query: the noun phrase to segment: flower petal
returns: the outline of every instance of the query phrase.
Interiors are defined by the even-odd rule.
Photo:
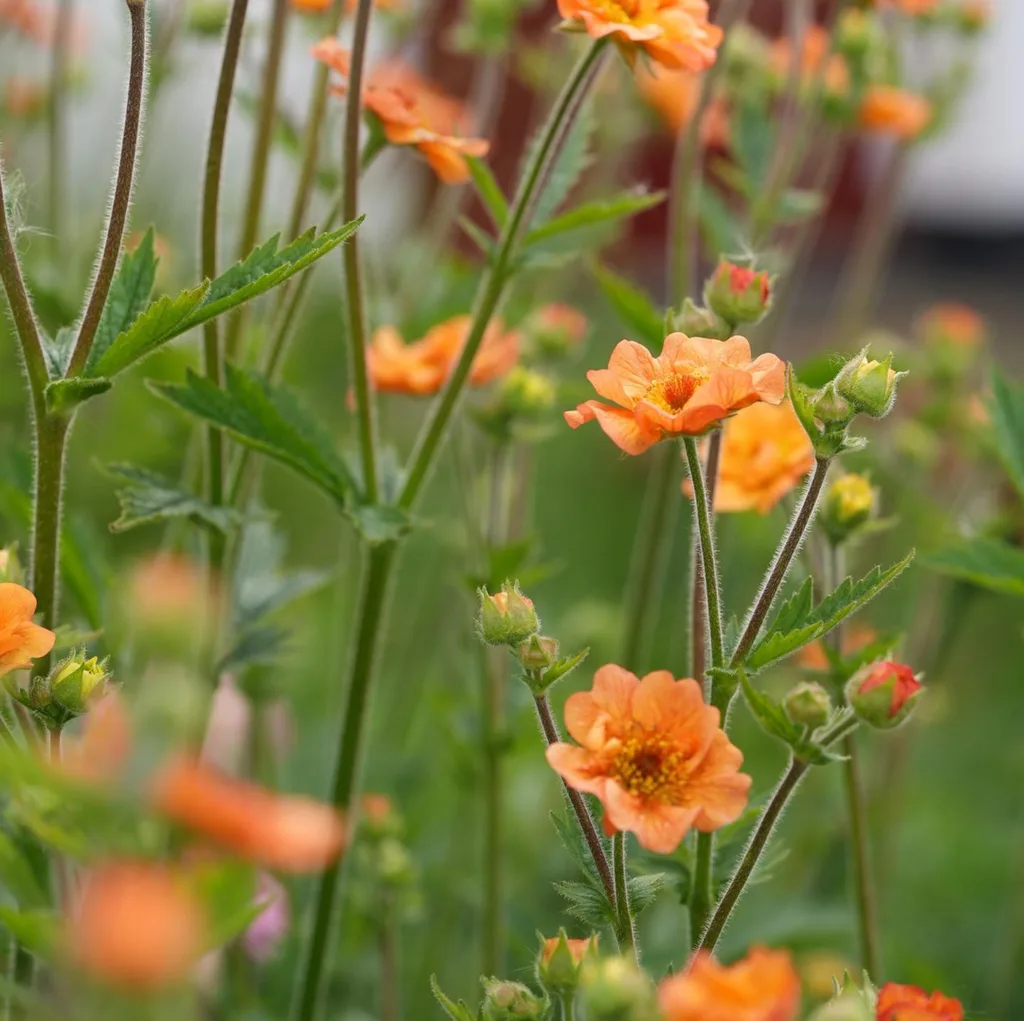
[[[570,787],[587,793],[602,794],[606,782],[604,776],[595,770],[595,757],[592,752],[565,742],[558,742],[549,746],[545,753],[549,764],[565,781]]]
[[[20,585],[10,582],[0,583],[0,627],[5,627],[20,621],[30,620],[36,611],[37,603],[36,597],[27,589]]]
[[[587,402],[600,427],[611,440],[628,455],[640,455],[660,440],[661,434],[646,428],[630,411],[597,402]]]
[[[635,833],[641,846],[652,853],[669,854],[676,850],[697,817],[699,809],[695,807],[682,807],[649,800],[625,790],[616,781],[608,781],[603,796],[607,819],[619,830],[627,830]]]
[[[786,368],[785,363],[773,354],[767,353],[761,355],[750,364],[749,370],[753,385],[760,399],[774,405],[780,404],[785,397],[786,383]]]
[[[699,806],[700,811],[695,824],[701,831],[710,832],[736,820],[743,812],[748,802],[752,777],[737,772],[744,758],[739,749],[730,742],[723,730],[715,733],[703,759],[691,775],[688,786],[687,796],[690,803]]]
[[[640,682],[635,674],[615,664],[608,664],[599,668],[595,674],[591,693],[597,707],[609,715],[614,723],[619,724],[629,721],[632,717],[632,699]]]
[[[647,348],[636,342],[629,340],[622,340],[616,345],[609,359],[608,371],[618,378],[621,390],[634,401],[645,394],[658,374],[656,359]],[[633,402],[628,401],[626,407]]]

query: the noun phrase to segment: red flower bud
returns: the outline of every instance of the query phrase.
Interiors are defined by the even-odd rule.
[[[715,313],[731,325],[757,322],[765,316],[771,306],[771,282],[767,273],[737,266],[727,261],[722,261],[710,279],[705,289],[705,302]]]
[[[852,677],[847,688],[847,698],[857,715],[872,726],[884,729],[895,727],[907,717],[923,689],[910,667],[891,661],[881,661],[864,668]]]

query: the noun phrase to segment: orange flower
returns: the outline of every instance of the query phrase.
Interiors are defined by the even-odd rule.
[[[634,70],[636,82],[643,97],[663,119],[673,133],[678,134],[690,123],[698,104],[701,80],[699,75],[689,71],[674,71],[661,66],[645,63],[638,63]],[[727,104],[721,96],[714,96],[704,114],[701,123],[701,141],[706,146],[719,149],[729,148],[730,134]]]
[[[334,0],[290,0],[291,6],[302,14],[319,14],[324,13],[332,9]],[[374,7],[383,10],[393,10],[399,6],[399,0],[374,0]],[[359,0],[346,0],[346,10],[349,14],[354,12]]]
[[[706,0],[558,0],[558,11],[565,20],[581,24],[592,38],[612,37],[630,63],[635,60],[637,48],[643,49],[651,60],[670,68],[700,72],[714,64],[723,36],[721,28],[708,22],[708,5]]]
[[[372,383],[379,391],[424,395],[438,392],[454,367],[467,338],[472,317],[462,314],[432,327],[421,340],[405,345],[395,327],[383,326],[375,332],[367,352],[368,369]],[[506,374],[516,363],[519,357],[520,337],[516,331],[505,331],[501,321],[493,321],[488,328],[472,364],[470,375],[470,385],[483,386]]]
[[[933,105],[924,97],[892,86],[876,85],[868,89],[861,106],[859,117],[861,126],[871,131],[893,135],[903,141],[911,141],[919,136],[930,124],[933,116]]]
[[[936,304],[924,313],[919,322],[919,330],[926,341],[935,342],[949,342],[956,346],[968,348],[977,347],[984,339],[987,332],[984,318],[974,309],[968,305],[950,302]]]
[[[48,93],[46,87],[39,83],[20,76],[15,76],[8,79],[4,86],[3,97],[3,107],[10,116],[21,119],[28,119],[43,111],[48,101]]]
[[[0,676],[12,670],[31,666],[32,660],[47,655],[53,648],[56,638],[55,633],[33,622],[32,618],[36,610],[37,601],[34,595],[22,586],[11,582],[0,583]]]
[[[661,355],[656,357],[636,341],[622,340],[614,349],[607,369],[589,371],[586,376],[600,396],[614,402],[613,406],[592,399],[563,414],[572,429],[596,418],[603,431],[627,454],[639,454],[667,436],[698,435],[715,426],[727,416],[760,400],[779,405],[785,394],[785,364],[772,354],[763,354],[753,361],[747,339],[737,336],[724,341],[688,337],[676,332],[666,338]]]
[[[692,826],[707,833],[737,819],[747,804],[751,778],[738,772],[743,756],[719,726],[720,711],[704,703],[701,687],[695,679],[674,680],[670,671],[651,672],[641,680],[620,666],[607,665],[597,670],[591,691],[572,694],[565,705],[565,724],[578,745],[558,741],[547,749],[548,763],[574,788],[598,796],[605,808],[605,832],[632,831],[646,850],[667,855],[675,850]]]
[[[877,1021],[962,1021],[964,1012],[961,1002],[934,991],[930,996],[916,986],[887,983],[880,990],[877,1005]]]
[[[902,13],[910,17],[924,16],[933,13],[938,10],[941,0],[878,0],[878,6],[887,6],[896,8]]]
[[[463,137],[469,123],[465,106],[424,79],[409,66],[397,63],[389,63],[376,68],[369,74],[362,101],[363,107],[379,119],[385,136],[390,144],[414,146],[445,184],[463,183],[470,176],[466,156],[481,157],[488,155],[489,144],[486,140]],[[335,70],[345,81],[332,91],[343,94],[347,89],[350,55],[333,36],[322,40],[312,48],[313,56]]]
[[[157,778],[154,793],[155,806],[170,818],[194,830],[242,857],[269,868],[296,873],[321,871],[341,854],[345,840],[345,832],[341,817],[330,807],[305,797],[283,796],[253,785],[231,779],[193,760],[181,758],[167,766]]]
[[[883,698],[882,714],[892,720],[897,719],[907,705],[924,689],[909,666],[892,661],[880,661],[865,668],[851,679],[848,692],[848,699],[859,711],[862,705],[873,709],[872,700],[866,697],[877,690]]]
[[[131,750],[132,738],[130,720],[122,700],[115,689],[93,705],[85,716],[83,729],[79,738],[66,741],[61,770],[72,778],[90,784],[101,784],[113,782],[120,776]]]
[[[801,83],[804,88],[812,87],[816,77],[823,74],[822,87],[827,95],[844,96],[849,92],[850,82],[849,70],[843,56],[830,52],[831,44],[830,34],[820,26],[815,24],[809,26],[803,37],[801,52]],[[769,67],[778,81],[787,81],[792,64],[792,41],[787,35],[773,40],[769,53]]]
[[[205,949],[206,929],[201,905],[178,877],[162,866],[133,862],[116,862],[96,868],[86,879],[77,909],[67,923],[67,944],[70,955],[80,968],[94,977],[115,986],[136,992],[154,992],[183,981]]]
[[[811,442],[788,401],[776,406],[759,403],[743,410],[727,421],[724,427],[719,475],[715,499],[715,509],[719,512],[734,512],[754,510],[766,515],[813,468],[815,459]]]
[[[876,639],[877,634],[870,626],[860,623],[855,623],[844,631],[842,645],[842,654],[848,656],[866,646]],[[797,654],[797,661],[802,668],[809,670],[826,671],[830,669],[830,665],[822,644],[819,639],[802,648]]]
[[[730,966],[722,966],[706,952],[700,952],[693,958],[687,970],[663,980],[659,987],[660,1004],[667,1021],[794,1021],[800,1006],[801,992],[799,979],[788,952],[754,947],[745,958]]]

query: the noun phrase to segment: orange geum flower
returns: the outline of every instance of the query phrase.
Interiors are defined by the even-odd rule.
[[[139,993],[153,993],[184,981],[206,948],[207,931],[201,904],[180,878],[163,866],[138,862],[116,862],[97,867],[85,879],[80,898],[67,923],[66,943],[70,957],[85,973],[111,986]]]
[[[919,331],[926,342],[948,342],[957,347],[972,348],[976,347],[985,339],[987,332],[985,320],[977,311],[968,305],[950,302],[936,304],[927,310],[921,318],[918,325]]]
[[[329,806],[305,797],[280,795],[260,787],[232,779],[191,759],[179,758],[162,770],[154,784],[154,801],[157,809],[170,818],[241,857],[269,868],[294,873],[317,872],[341,855],[347,835],[340,815]]]
[[[659,1001],[666,1021],[794,1021],[800,1008],[801,992],[799,979],[788,952],[755,947],[746,957],[730,966],[723,966],[706,952],[697,953],[687,969],[662,981],[659,987]]]
[[[634,70],[636,82],[642,96],[661,117],[672,132],[677,134],[690,124],[698,105],[701,80],[700,75],[689,71],[676,71],[655,64],[638,63]],[[727,104],[722,96],[714,96],[703,115],[700,127],[701,142],[706,146],[718,149],[727,149],[730,141],[730,130]]]
[[[634,62],[637,50],[642,48],[652,61],[670,68],[700,72],[714,64],[723,36],[722,28],[708,22],[708,3],[704,0],[558,0],[559,13],[566,21],[580,24],[592,38],[612,37],[630,63]]]
[[[723,431],[719,477],[715,497],[715,509],[719,512],[739,512],[753,510],[766,515],[794,488],[814,466],[815,460],[811,442],[788,401],[776,406],[759,403],[742,410],[726,422]]]
[[[571,695],[565,706],[565,724],[578,745],[558,741],[547,749],[548,763],[575,789],[596,795],[603,803],[605,832],[632,831],[646,850],[665,855],[674,851],[692,827],[708,833],[737,819],[746,807],[751,778],[738,772],[744,758],[721,728],[719,710],[704,703],[700,683],[690,678],[675,680],[669,671],[652,672],[641,679],[618,665],[605,665],[596,672],[592,690]]]
[[[661,355],[656,357],[635,341],[623,340],[614,348],[607,369],[589,371],[586,376],[598,393],[615,404],[590,400],[563,414],[572,429],[595,419],[613,442],[628,454],[639,454],[666,437],[700,435],[731,414],[758,401],[779,405],[785,394],[785,364],[773,354],[763,354],[752,361],[748,340],[737,335],[725,341],[690,337],[675,332],[666,338]]]
[[[61,771],[72,779],[88,784],[105,784],[114,782],[121,774],[132,748],[132,732],[130,719],[123,701],[116,690],[112,690],[100,700],[91,705],[84,719],[81,735],[66,741],[63,758],[60,763]]]
[[[848,656],[863,648],[875,640],[878,636],[875,630],[868,625],[858,622],[844,630],[842,642],[842,654]],[[820,639],[802,648],[797,654],[796,659],[800,666],[806,670],[825,671],[831,668]]]
[[[841,55],[830,52],[831,44],[830,34],[819,25],[811,25],[803,35],[800,64],[801,84],[805,88],[813,85],[816,77],[820,75],[823,90],[827,95],[844,97],[850,90],[849,69],[845,60]],[[777,81],[783,82],[787,80],[791,70],[793,46],[789,36],[782,36],[772,42],[769,57],[770,68]]]
[[[470,119],[464,105],[424,79],[408,65],[392,62],[375,68],[368,76],[362,99],[363,108],[378,118],[387,141],[394,145],[414,147],[419,151],[444,184],[457,184],[468,180],[469,168],[465,157],[486,157],[490,147],[486,140],[464,136]],[[312,48],[312,55],[333,69],[344,81],[332,90],[343,94],[347,89],[350,55],[333,36],[322,40]]]
[[[0,583],[0,676],[10,671],[31,666],[32,660],[47,655],[53,648],[56,638],[55,633],[33,622],[32,618],[36,611],[37,601],[34,595],[22,586],[11,582]]]
[[[964,1011],[960,1001],[946,996],[940,992],[926,993],[917,986],[887,983],[880,989],[876,1007],[877,1021],[963,1021]]]
[[[932,123],[933,106],[927,98],[896,87],[877,85],[869,88],[862,102],[859,115],[860,125],[871,131],[893,135],[903,141],[913,141]]]
[[[379,391],[421,395],[433,394],[439,391],[453,369],[467,338],[472,319],[467,315],[460,315],[432,327],[422,339],[406,345],[394,327],[386,326],[376,330],[367,351],[367,364],[372,384]],[[470,384],[476,386],[483,386],[506,374],[516,363],[519,357],[520,337],[517,331],[506,331],[501,321],[493,321],[488,328],[470,369]]]

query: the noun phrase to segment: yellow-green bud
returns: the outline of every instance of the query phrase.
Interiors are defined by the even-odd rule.
[[[612,957],[585,962],[581,970],[578,994],[587,1021],[655,1021],[660,1016],[652,983],[630,958]]]
[[[814,730],[824,725],[831,715],[832,705],[828,692],[819,684],[811,682],[805,682],[795,686],[785,697],[783,707],[788,718],[794,723],[806,726]]]
[[[0,548],[0,582],[12,582],[21,585],[24,581],[24,572],[17,554],[17,545],[13,544],[5,548]]]
[[[857,991],[842,993],[827,1003],[818,1008],[811,1016],[809,1021],[875,1021],[875,1013],[870,1007],[864,995]]]
[[[502,384],[500,393],[504,404],[510,412],[518,415],[535,417],[549,410],[555,403],[557,392],[554,382],[546,375],[519,365],[512,369]]]
[[[477,621],[478,631],[484,642],[491,645],[501,645],[518,646],[539,631],[540,623],[531,600],[520,592],[517,584],[505,582],[500,592],[492,595],[482,588],[478,592],[480,600],[480,610]]]
[[[194,34],[206,36],[219,36],[223,31],[229,17],[230,5],[224,0],[191,0],[186,11],[186,25],[188,30]]]
[[[837,478],[827,489],[821,513],[821,524],[829,538],[835,545],[843,542],[874,517],[877,511],[878,493],[865,475],[850,473]]]
[[[518,647],[518,659],[526,670],[544,670],[558,659],[559,643],[555,638],[534,634]]]
[[[546,1014],[548,1004],[522,983],[494,978],[486,978],[482,980],[485,994],[481,1010],[482,1021],[538,1021]]]
[[[862,352],[846,364],[835,379],[835,391],[849,403],[855,412],[875,418],[881,418],[888,414],[894,404],[896,393],[896,383],[906,373],[899,373],[892,369],[892,353],[882,362],[866,358],[866,352]]]
[[[49,681],[52,698],[61,708],[74,715],[82,714],[88,707],[88,702],[109,677],[105,661],[101,663],[96,656],[86,659],[79,652],[67,658],[55,667]]]
[[[578,986],[581,968],[585,959],[596,959],[598,936],[581,939],[569,939],[563,928],[556,937],[544,939],[536,962],[537,978],[542,987],[551,994],[560,996],[572,993]]]

